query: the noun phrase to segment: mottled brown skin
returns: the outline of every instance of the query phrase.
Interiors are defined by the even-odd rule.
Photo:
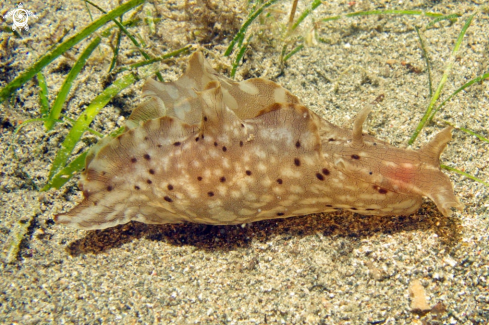
[[[134,220],[154,224],[189,222],[220,225],[225,224],[240,224],[266,219],[280,218],[346,209],[362,214],[377,215],[391,215],[410,214],[416,212],[422,201],[422,196],[430,196],[443,214],[449,214],[451,208],[461,208],[448,177],[439,170],[439,155],[451,138],[450,129],[445,129],[419,151],[399,149],[362,133],[362,125],[369,111],[364,109],[356,119],[353,131],[342,129],[322,119],[301,104],[295,96],[273,82],[261,79],[252,79],[238,83],[218,75],[205,61],[201,52],[190,56],[188,71],[176,82],[164,83],[148,80],[143,89],[145,95],[151,97],[134,111],[127,124],[127,131],[114,139],[105,139],[91,149],[81,183],[85,199],[70,212],[56,216],[57,222],[83,229],[102,229]]]

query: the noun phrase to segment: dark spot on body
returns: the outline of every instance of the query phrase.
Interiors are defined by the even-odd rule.
[[[143,139],[146,141],[149,139],[147,136]]]
[[[151,174],[155,174],[155,171],[153,169],[149,169],[149,173]]]
[[[197,178],[198,181],[202,181],[202,177],[200,176],[198,177]]]
[[[372,175],[374,173],[370,171],[369,174],[370,175]]]
[[[163,146],[161,144],[157,144],[157,147],[160,148]]]
[[[214,195],[214,193],[212,191],[207,193],[209,197],[215,196]]]
[[[378,144],[374,142],[373,145],[376,146]]]
[[[134,163],[138,162],[137,161],[137,159],[133,157],[132,159],[131,157],[131,162]]]
[[[172,144],[175,146],[180,146],[181,144],[181,142],[176,142]]]
[[[112,191],[113,187],[109,185],[107,188],[107,191]]]
[[[214,142],[214,146],[218,147],[216,146],[218,146],[218,143],[216,142]]]
[[[149,184],[152,184],[152,181],[149,179],[148,178],[146,182]]]
[[[282,184],[283,182],[283,180],[279,178],[279,179],[276,180],[278,184]]]
[[[282,216],[285,214],[281,212],[280,212],[276,214],[278,215],[276,216]]]
[[[246,126],[242,123],[241,122],[241,127],[244,128]]]
[[[135,191],[136,190],[140,190],[140,187],[138,186],[134,186]]]
[[[144,159],[148,160],[152,159],[151,158],[149,154],[144,154],[143,158],[144,156]]]
[[[350,156],[352,157],[350,158],[354,159],[359,160],[360,158],[361,157],[355,154],[354,154]]]
[[[367,207],[366,211],[373,211],[376,209],[368,208]]]
[[[336,140],[333,138],[330,138],[327,140],[331,142]]]
[[[326,205],[326,207],[334,207],[331,205]]]
[[[198,142],[200,138],[198,136],[197,138],[196,136],[195,141]]]
[[[377,185],[373,185],[373,189],[379,193],[382,194],[386,194],[387,192],[387,190],[382,188],[381,187]]]
[[[327,176],[328,174],[329,176],[330,172],[327,168],[323,168],[322,171],[323,174]]]
[[[296,166],[300,166],[301,164],[300,159],[298,158],[294,158],[294,163]]]
[[[228,151],[227,150],[227,149],[224,145],[222,148],[223,153],[224,152]]]
[[[226,180],[226,178],[224,176],[220,178],[220,182],[225,182]]]
[[[299,140],[298,140],[295,145],[297,147],[295,148],[300,148],[301,146],[301,144]]]
[[[206,116],[204,116],[204,121],[207,122],[207,120],[208,120]]]
[[[250,170],[246,170],[246,175],[250,176],[252,173]]]
[[[173,185],[172,184],[168,184],[167,188],[169,189],[167,190],[171,190],[170,191],[174,189]]]
[[[243,141],[240,141],[240,147],[243,147],[244,144]]]
[[[350,210],[357,210],[357,208],[353,207],[351,207]]]
[[[320,173],[316,173],[316,176],[319,180],[324,181],[324,176]]]
[[[165,196],[164,199],[165,201],[169,202],[173,202],[173,201],[169,196]]]

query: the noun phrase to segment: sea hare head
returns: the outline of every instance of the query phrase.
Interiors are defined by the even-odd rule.
[[[350,140],[342,144],[337,142],[332,148],[334,165],[342,172],[352,177],[375,185],[387,190],[407,194],[415,194],[428,197],[433,200],[441,212],[446,216],[451,215],[451,208],[461,209],[462,205],[454,194],[452,185],[449,178],[440,169],[440,156],[447,144],[452,139],[451,134],[452,127],[445,128],[430,141],[417,151],[400,149],[371,137],[362,135],[362,125],[370,110],[366,108],[358,114]]]

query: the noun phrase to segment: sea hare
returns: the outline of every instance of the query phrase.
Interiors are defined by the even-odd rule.
[[[424,195],[429,197],[444,215],[449,215],[452,208],[461,208],[449,178],[440,171],[439,156],[451,138],[451,127],[446,127],[418,151],[401,149],[362,133],[362,126],[370,110],[364,109],[357,115],[352,131],[332,125],[301,104],[298,98],[274,82],[259,78],[236,82],[217,74],[200,52],[190,56],[188,70],[175,82],[162,83],[148,79],[143,88],[143,93],[148,99],[135,109],[126,124],[126,131],[117,137],[104,139],[90,150],[80,184],[85,199],[70,212],[56,216],[57,222],[82,229],[101,229],[126,223],[132,220],[150,224],[159,224],[189,222],[218,225],[247,223],[267,219],[281,218],[346,209],[364,215],[408,215],[418,211]]]

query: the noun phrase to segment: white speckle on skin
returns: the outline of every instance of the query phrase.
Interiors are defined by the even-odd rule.
[[[350,195],[341,195],[337,196],[337,198],[340,202],[341,201],[351,202],[355,201],[355,198]]]
[[[217,199],[213,199],[215,200],[209,200],[207,201],[207,205],[209,209],[213,209],[218,208],[222,206],[222,204],[221,200]]]
[[[382,160],[381,163],[387,167],[397,167],[399,166],[395,163],[390,161],[384,160]]]
[[[181,108],[180,109],[176,109],[175,112],[177,117],[182,120],[185,120],[185,110]]]
[[[287,199],[283,200],[279,203],[282,206],[289,206],[296,203],[299,199],[299,196],[294,194],[287,196]]]
[[[300,202],[301,204],[308,205],[320,203],[331,203],[333,200],[331,198],[327,197],[314,197],[312,198],[308,198],[301,201]]]
[[[238,185],[240,189],[241,193],[243,196],[247,194],[248,192],[249,194],[249,188],[247,183],[243,182],[239,182]]]
[[[269,194],[265,194],[260,196],[260,202],[268,203],[273,201],[274,199],[274,195]]]
[[[243,83],[239,83],[239,89],[251,95],[258,95],[260,91],[259,90],[257,87],[249,82],[241,82]]]
[[[271,187],[269,186],[273,183],[272,182],[268,177],[265,177],[265,178],[261,180],[261,185],[266,188]]]
[[[281,88],[276,88],[274,91],[274,98],[275,102],[280,103],[287,101],[286,100],[286,94],[285,89]]]
[[[206,179],[207,179],[211,178],[212,174],[212,171],[209,169],[205,169],[202,174],[202,176]]]
[[[280,195],[284,194],[286,191],[284,187],[282,186],[276,186],[272,188],[272,190],[275,194]],[[277,198],[280,199],[280,197]]]
[[[300,186],[296,185],[290,185],[289,189],[291,193],[301,194],[305,192],[304,188]]]
[[[264,206],[268,204],[265,202],[255,202],[245,201],[246,205],[251,208],[259,208]]]
[[[251,157],[250,156],[249,151],[246,151],[241,157],[241,158],[244,164],[245,163],[249,163],[251,161]]]
[[[359,199],[365,200],[365,201],[377,199],[379,195],[377,194],[370,194],[366,193],[362,193],[358,195]]]
[[[262,162],[260,162],[259,164],[258,162],[257,169],[258,170],[263,173],[265,173],[267,171],[268,167]]]
[[[233,213],[230,211],[225,211],[221,213],[220,212],[218,219],[222,222],[228,223],[232,222],[237,219],[237,216]]]
[[[180,96],[180,94],[177,88],[169,84],[166,84],[164,88],[170,97],[175,100],[176,98],[177,100]]]
[[[257,195],[253,193],[250,192],[245,194],[245,199],[249,201],[256,201],[257,199]]]
[[[222,156],[222,151],[220,151],[214,148],[208,150],[208,153],[211,158],[217,158]]]
[[[315,157],[314,158],[310,156],[306,156],[302,157],[301,161],[306,165],[311,166],[315,166],[316,164],[317,159],[314,159]]]
[[[255,210],[248,209],[244,208],[243,208],[238,211],[238,214],[243,216],[254,215],[256,213]],[[243,225],[242,227],[244,228]]]
[[[285,127],[278,127],[280,128],[272,129],[265,128],[263,129],[259,129],[259,137],[266,139],[269,139],[269,141],[276,141],[280,143],[285,143],[286,146],[292,145],[293,139],[289,129]]]
[[[225,145],[229,145],[231,141],[230,140],[229,135],[226,133],[221,133],[217,138],[217,142],[221,145],[219,146]]]
[[[221,166],[225,168],[225,169],[229,169],[231,166],[229,162],[229,159],[227,158],[222,158],[221,162]]]
[[[186,168],[186,166],[187,164],[182,162],[181,163],[177,163],[176,165],[177,169],[182,169]]]
[[[231,197],[235,199],[237,199],[241,197],[241,193],[240,192],[236,190],[232,190],[231,193]]]
[[[236,138],[240,136],[242,134],[241,130],[235,127],[233,127],[231,131],[233,132],[233,136]]]
[[[301,172],[297,169],[293,169],[290,167],[282,167],[280,170],[280,174],[287,177],[296,178],[301,178],[302,176],[302,172]]]
[[[216,168],[212,170],[212,172],[215,177],[220,178],[223,174],[223,170],[219,168]]]
[[[220,88],[222,89],[223,99],[226,104],[231,110],[235,111],[239,108],[238,103],[235,98],[231,95],[230,95],[228,90],[224,88]]]
[[[256,147],[251,151],[260,159],[265,159],[266,157],[267,156],[265,151],[260,148]]]
[[[357,186],[355,185],[345,185],[341,187],[346,191],[350,192],[355,193],[357,189]]]
[[[224,185],[219,185],[218,187],[217,185],[217,190],[221,196],[225,197],[227,194],[228,187]]]

